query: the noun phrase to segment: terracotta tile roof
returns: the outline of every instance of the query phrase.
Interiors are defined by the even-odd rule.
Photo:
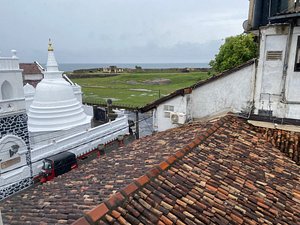
[[[259,129],[258,127],[254,130],[256,130],[263,134],[264,138],[268,140],[274,146],[279,149],[280,149],[281,152],[294,161],[299,165],[300,165],[300,144],[299,142],[300,138],[300,134],[299,132],[289,131],[277,129],[264,128],[260,127]]]
[[[90,210],[112,195],[117,191],[125,187],[132,182],[133,179],[141,176],[148,170],[191,142],[196,137],[212,126],[212,123],[205,124],[199,123],[193,123],[177,128],[138,140],[129,145],[113,151],[101,157],[81,166],[77,169],[58,177],[54,180],[43,185],[35,186],[5,200],[0,203],[0,209],[2,213],[4,224],[66,224],[70,224],[82,216],[85,210]]]
[[[241,119],[226,116],[184,148],[157,166],[152,168],[145,174],[87,213],[73,225],[94,224],[186,224],[190,225],[199,224],[300,224],[300,167],[286,157],[250,125]]]
[[[171,93],[170,94],[159,99],[142,107],[139,109],[142,113],[147,112],[155,108],[162,103],[181,95],[182,96],[183,96],[187,93],[190,93],[191,90],[197,88],[214,81],[227,76],[235,72],[243,69],[247,67],[256,63],[256,59],[253,59],[248,61],[243,64],[233,68],[234,69],[227,70],[221,73],[211,77],[205,80],[200,81],[194,84],[189,87],[184,87],[186,88],[179,89]]]
[[[42,73],[39,67],[36,63],[20,63],[19,65],[21,70],[22,68],[23,70],[23,75],[28,74],[42,74]]]

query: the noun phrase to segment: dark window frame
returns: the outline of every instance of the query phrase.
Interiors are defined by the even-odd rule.
[[[298,36],[297,43],[296,51],[295,60],[294,71],[296,72],[300,72],[300,36]]]

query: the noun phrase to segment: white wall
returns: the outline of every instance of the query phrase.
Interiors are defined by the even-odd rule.
[[[181,96],[177,96],[157,106],[157,108],[153,113],[153,126],[155,131],[162,131],[179,126],[179,124],[173,124],[170,118],[166,118],[164,107],[165,105],[174,106],[174,112],[185,113],[187,116],[187,120],[192,119],[199,119],[223,112],[235,112],[248,111],[252,105],[254,89],[255,71],[255,62],[253,64],[241,69],[226,76],[217,79],[194,89],[191,94]]]
[[[284,61],[286,52],[289,27],[288,25],[272,25],[260,29],[261,30],[260,54],[257,72],[257,77],[255,99],[255,112],[257,115],[259,110],[267,110],[272,111],[274,117],[283,118],[300,119],[300,72],[294,72],[298,36],[300,36],[300,27],[295,27],[293,31],[288,59],[286,83],[285,83],[283,74],[284,68]],[[267,51],[282,51],[282,59],[273,61],[266,60]],[[284,89],[284,82],[286,87]],[[284,94],[286,98],[284,100]]]
[[[1,117],[5,117],[25,111],[25,100],[24,96],[23,87],[22,70],[19,69],[19,61],[14,52],[12,57],[0,57],[0,111]],[[5,134],[0,140],[0,151],[1,165],[0,172],[1,170],[0,183],[2,189],[4,184],[8,186],[14,183],[20,182],[23,179],[30,177],[30,168],[27,164],[26,159],[26,154],[28,151],[26,144],[21,138],[15,135],[9,134]],[[18,151],[13,155],[11,157],[9,150],[11,150],[13,145],[18,145],[19,147]],[[5,89],[3,83],[7,84]]]
[[[34,98],[35,92],[35,88],[31,85],[27,83],[27,84],[23,86],[24,93],[25,97],[26,109],[27,113],[29,109],[31,104],[32,104]]]
[[[205,117],[225,111],[240,112],[248,109],[247,107],[251,106],[251,103],[253,99],[253,85],[255,74],[255,63],[247,67],[211,82],[197,88],[192,92],[193,106],[192,110],[193,118],[201,118]]]
[[[286,91],[286,95],[287,101],[299,102],[300,104],[300,72],[296,72],[294,71],[294,67],[296,55],[296,50],[298,37],[300,36],[300,27],[295,27],[294,30],[293,36],[292,38],[291,51],[289,59],[288,73]],[[300,115],[298,115],[298,118],[300,118]]]
[[[94,115],[93,106],[87,105],[82,105],[83,109],[84,109],[84,113],[92,118],[94,117]]]
[[[173,128],[178,126],[178,124],[174,124],[172,123],[170,118],[166,118],[165,115],[164,105],[173,106],[174,108],[174,112],[183,113],[187,114],[187,102],[188,104],[187,97],[189,95],[184,95],[186,96],[178,96],[174,98],[159,105],[155,111],[154,112],[153,119],[154,117],[154,123],[153,123],[155,132],[156,131],[162,131],[168,129]]]
[[[82,93],[83,95],[81,88],[82,87],[76,84],[72,85],[72,86],[74,94],[78,101],[82,104]]]
[[[284,106],[280,103],[282,87],[282,79],[286,46],[288,34],[288,26],[284,26],[280,29],[276,28],[276,26],[269,26],[261,29],[261,37],[259,55],[259,59],[257,71],[256,87],[255,98],[255,114],[258,114],[259,110],[272,111],[273,115],[279,117],[284,117],[285,113]],[[267,60],[267,51],[282,51],[282,58],[279,60]]]
[[[25,74],[24,76],[24,80],[33,80],[38,81],[43,79],[43,74]]]
[[[0,112],[2,115],[9,114],[16,112],[23,111],[25,110],[25,105],[23,88],[22,87],[23,83],[22,76],[22,70],[19,69],[19,61],[17,57],[13,56],[14,57],[0,57]],[[4,99],[2,95],[1,90],[2,85],[4,82],[8,82],[11,87],[11,98],[7,99]]]
[[[28,165],[27,166],[26,158],[27,148],[26,144],[20,137],[13,135],[6,135],[0,139],[0,150],[1,166],[0,170],[1,172],[0,181],[0,185],[7,185],[21,181],[23,179],[30,177],[30,169]],[[19,147],[18,151],[15,155],[11,156],[10,157],[9,151],[10,150],[12,145],[18,145]],[[7,167],[3,168],[3,164],[16,160],[14,163]]]
[[[41,171],[42,165],[42,159],[47,157],[61,152],[68,151],[73,152],[77,157],[96,149],[99,144],[105,144],[117,139],[119,135],[124,135],[129,133],[128,128],[128,120],[127,116],[123,116],[122,118],[118,118],[112,122],[108,123],[89,129],[85,131],[78,132],[75,134],[70,135],[64,138],[46,145],[34,148],[31,152],[32,167],[33,171],[33,175],[37,175]]]
[[[80,133],[87,130],[91,128],[90,124],[83,124],[69,129],[53,131],[43,132],[29,132],[30,142],[30,144],[31,148],[35,148],[53,143],[71,136],[77,133]]]

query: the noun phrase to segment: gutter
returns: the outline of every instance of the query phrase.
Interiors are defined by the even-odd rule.
[[[298,12],[296,13],[292,13],[286,14],[275,16],[269,17],[270,22],[271,21],[274,21],[284,19],[288,19],[300,17],[300,13]]]

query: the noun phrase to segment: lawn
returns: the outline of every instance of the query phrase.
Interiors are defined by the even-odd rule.
[[[94,102],[105,103],[108,98],[112,99],[114,105],[125,105],[137,107],[143,106],[178,89],[189,86],[201,80],[206,79],[210,76],[205,72],[178,73],[154,72],[152,73],[125,73],[118,76],[102,78],[75,78],[71,80],[81,86],[84,94],[84,100],[88,102]],[[167,79],[165,84],[150,84],[154,81],[160,79]]]

